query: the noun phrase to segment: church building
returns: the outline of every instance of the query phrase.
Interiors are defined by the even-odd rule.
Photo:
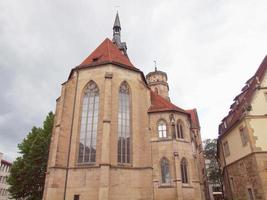
[[[67,81],[63,83],[60,96],[57,100],[54,125],[51,141],[43,200],[205,200],[205,166],[203,156],[199,122],[196,109],[185,110],[173,104],[169,96],[169,90],[167,74],[156,69],[145,76],[142,71],[132,64],[127,53],[127,44],[121,41],[121,27],[119,17],[117,13],[113,29],[113,40],[107,38],[79,65],[72,69]]]

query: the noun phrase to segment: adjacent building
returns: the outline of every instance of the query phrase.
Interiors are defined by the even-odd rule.
[[[225,196],[229,199],[250,200],[254,200],[258,199],[263,200],[267,200],[267,71],[267,56],[265,58],[254,75],[247,81],[240,94],[235,97],[234,102],[231,106],[229,114],[224,118],[219,126],[218,151],[218,155],[222,171],[225,190]]]
[[[0,152],[0,164],[1,162],[0,169],[0,200],[5,200],[9,199],[8,191],[9,185],[7,183],[7,178],[9,174],[10,169],[12,164],[9,162],[3,159],[3,153]]]
[[[57,100],[54,125],[51,142],[43,200],[65,199],[72,200],[172,200],[205,200],[204,176],[205,166],[203,156],[199,122],[196,109],[185,110],[173,104],[169,96],[169,90],[167,74],[156,69],[145,77],[142,71],[132,64],[128,56],[126,43],[121,41],[121,28],[118,13],[113,28],[113,40],[107,38],[79,65],[71,70],[69,77],[62,85],[61,95]]]

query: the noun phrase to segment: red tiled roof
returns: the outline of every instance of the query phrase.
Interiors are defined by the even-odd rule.
[[[194,109],[186,110],[186,113],[187,111],[190,115],[192,128],[200,128],[200,125],[197,113],[197,111],[194,107]]]
[[[162,97],[151,90],[150,91],[151,101],[151,105],[149,109],[148,110],[149,113],[156,112],[171,111],[175,111],[185,113],[187,114],[187,112],[181,108],[178,107]]]
[[[112,41],[108,38],[106,38],[87,58],[78,66],[81,67],[86,67],[92,65],[97,65],[107,63],[121,64],[129,67],[133,67],[134,68],[133,64],[130,61],[128,57],[124,55]]]
[[[267,69],[267,56],[265,56],[265,57],[261,64],[254,75],[246,82],[247,85],[243,87],[241,93],[234,98],[234,103],[230,106],[230,110],[227,116],[223,118],[222,122],[219,126],[219,135],[221,135],[225,133],[236,123],[241,119],[245,112],[245,111],[250,109],[250,104],[252,100],[253,95],[258,86],[262,81],[264,77],[264,74]]]

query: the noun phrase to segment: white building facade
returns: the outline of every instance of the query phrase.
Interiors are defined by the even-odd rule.
[[[7,183],[7,178],[9,174],[10,170],[12,164],[9,162],[3,159],[3,153],[0,152],[0,164],[1,162],[0,169],[0,200],[5,200],[9,199],[8,188],[9,187]]]

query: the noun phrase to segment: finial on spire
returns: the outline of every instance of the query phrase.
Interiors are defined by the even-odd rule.
[[[155,71],[157,71],[157,65],[156,60],[152,61],[154,62]]]
[[[123,54],[127,56],[127,47],[125,42],[121,42],[121,33],[120,35],[121,27],[119,17],[118,10],[116,16],[113,27],[113,40],[112,38],[113,43],[117,45],[117,46],[123,53]]]

